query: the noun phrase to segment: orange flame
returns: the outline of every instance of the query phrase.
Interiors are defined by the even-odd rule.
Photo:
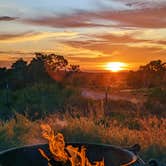
[[[104,160],[97,162],[97,161],[92,164],[90,162],[86,156],[86,148],[82,146],[80,151],[78,147],[74,147],[71,145],[65,146],[65,143],[63,135],[60,133],[55,134],[54,132],[49,125],[45,124],[44,124],[42,125],[41,126],[42,132],[42,136],[46,139],[48,140],[49,148],[50,151],[53,156],[54,160],[59,162],[66,163],[68,162],[66,161],[70,161],[71,165],[72,166],[104,166]],[[42,149],[39,149],[40,154],[49,161],[50,161],[50,159],[45,153]],[[49,164],[50,166],[52,165],[50,164]]]

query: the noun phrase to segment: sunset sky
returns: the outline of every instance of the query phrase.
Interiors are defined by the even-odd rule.
[[[30,60],[34,56],[34,52],[54,53],[63,55],[68,59],[70,63],[75,63],[80,65],[82,70],[103,70],[108,63],[115,62],[122,62],[127,64],[126,69],[137,69],[139,65],[144,64],[152,60],[160,59],[166,62],[166,0],[0,0],[0,66],[10,66],[12,62],[21,57],[22,57],[26,60]]]

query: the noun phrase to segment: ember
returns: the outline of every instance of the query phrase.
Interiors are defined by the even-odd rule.
[[[42,136],[46,139],[48,140],[49,148],[50,151],[54,160],[58,162],[60,162],[65,165],[66,164],[67,166],[69,162],[70,164],[68,165],[75,166],[104,166],[104,160],[102,161],[97,161],[92,164],[88,159],[86,155],[86,148],[82,146],[80,150],[78,147],[74,147],[70,145],[66,146],[65,147],[65,143],[63,135],[60,133],[55,134],[54,132],[49,125],[41,125],[42,132]],[[53,160],[41,149],[39,149],[39,151],[44,158],[48,160],[49,166],[53,166],[53,164],[49,161]]]

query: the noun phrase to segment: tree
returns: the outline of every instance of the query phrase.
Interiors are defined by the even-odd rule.
[[[141,73],[145,88],[146,87],[150,87],[161,86],[163,83],[163,78],[166,71],[166,67],[165,65],[166,63],[165,63],[160,60],[155,60],[150,62],[144,66],[140,66],[140,69],[139,70]]]
[[[161,61],[162,60],[154,60],[143,66],[140,66],[139,70],[134,72],[129,72],[127,79],[127,84],[132,87],[137,88],[148,88],[152,87],[165,86],[166,82],[166,78],[165,80],[166,74],[166,63]]]
[[[40,82],[45,82],[50,81],[50,78],[47,72],[45,67],[45,63],[47,56],[47,55],[40,53],[35,53],[35,56],[31,61],[28,66],[28,81],[31,85],[32,84]]]
[[[79,65],[70,65],[70,67],[69,67],[67,59],[66,59],[61,55],[51,54],[35,53],[35,57],[31,60],[29,64],[21,58],[17,60],[17,61],[13,63],[10,69],[2,68],[0,68],[0,87],[3,88],[7,86],[5,85],[9,85],[10,88],[16,89],[23,88],[28,85],[31,84],[31,85],[36,83],[43,82],[49,82],[53,81],[52,76],[53,75],[57,75],[61,79],[58,80],[62,80],[61,78],[64,78],[68,75],[65,74],[69,73],[78,72],[79,70]]]
[[[11,68],[14,70],[19,70],[26,69],[27,65],[27,62],[22,59],[24,58],[19,58],[16,62],[12,64]]]
[[[38,53],[38,57],[39,55],[43,57],[44,57],[44,65],[45,69],[50,76],[51,77],[55,80],[59,82],[61,82],[65,78],[69,76],[71,76],[71,74],[76,72],[80,71],[79,66],[80,65],[68,65],[68,62],[66,58],[61,55],[52,54],[44,55],[40,53]]]
[[[64,77],[66,75],[66,71],[68,63],[68,62],[63,56],[54,54],[47,54],[39,53],[35,53],[36,56],[33,58],[29,65],[29,77],[31,77],[31,79],[30,80],[34,82],[46,81],[51,81],[53,77],[53,79],[58,81],[59,79],[59,77]],[[55,75],[58,75],[58,79],[54,78],[57,76]]]
[[[58,71],[62,70],[66,71],[66,68],[68,64],[68,62],[63,56],[54,54],[50,54],[46,56],[46,60],[45,62],[46,68],[47,66],[50,70],[54,71]]]
[[[165,61],[164,63],[160,60],[155,60],[153,61],[152,61],[144,66],[140,66],[139,70],[141,71],[150,72],[162,72],[166,71],[166,65]]]
[[[20,88],[24,87],[26,83],[27,71],[27,62],[22,59],[24,58],[22,58],[18,59],[15,63],[13,63],[11,67],[12,77],[12,83],[15,89],[16,88]]]
[[[0,90],[2,87],[2,89],[6,87],[7,77],[8,77],[7,72],[7,68],[0,68]]]
[[[80,66],[78,65],[70,64],[70,67],[68,68],[70,72],[79,72],[80,70]]]

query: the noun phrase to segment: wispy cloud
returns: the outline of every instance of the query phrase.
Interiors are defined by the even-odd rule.
[[[4,16],[0,16],[0,21],[12,21],[17,19],[17,17]]]
[[[164,6],[166,5],[165,3],[165,0],[145,0],[147,1],[143,0],[112,0],[116,2],[120,2],[130,7],[135,8],[143,9],[144,7],[144,9],[147,8],[159,8],[157,7],[161,8],[159,7]],[[106,0],[109,1],[113,1],[111,0]]]
[[[34,25],[44,26],[60,28],[75,28],[86,27],[90,27],[105,26],[102,24],[93,22],[93,20],[89,17],[86,16],[87,14],[83,12],[79,12],[75,13],[68,15],[52,16],[49,17],[49,16],[42,17],[30,19],[25,19],[21,21],[24,23],[26,23]]]
[[[10,55],[19,55],[22,56],[22,55],[33,55],[34,53],[33,52],[27,52],[27,51],[0,51],[0,55],[3,54],[9,55],[10,54]],[[2,57],[0,56],[0,57]],[[11,57],[11,56],[10,57]],[[15,56],[14,56],[15,57]],[[31,57],[32,57],[32,56]]]
[[[77,41],[66,41],[65,44],[70,46],[71,47],[76,48],[82,50],[82,49],[86,49],[91,51],[98,52],[97,56],[96,56],[94,60],[98,62],[103,61],[119,61],[128,62],[130,63],[136,61],[136,62],[143,61],[147,61],[156,57],[163,59],[165,57],[166,49],[165,45],[160,41],[156,41],[145,39],[139,39],[135,38],[134,33],[122,35],[117,35],[109,33],[104,33],[106,34],[100,34],[91,36],[91,40],[81,41],[75,40]],[[85,57],[80,55],[79,57],[74,57],[78,60],[83,61],[94,61],[91,57]]]
[[[21,33],[9,34],[0,34],[0,43],[10,43],[30,41],[35,41],[47,38],[59,38],[64,37],[62,38],[68,37],[72,37],[77,35],[77,33],[73,32],[67,32],[69,31],[63,32],[36,32],[30,31],[28,32]]]
[[[25,23],[36,25],[61,28],[71,28],[88,27],[105,26],[110,27],[114,26],[121,27],[130,27],[151,28],[166,28],[166,21],[165,17],[166,13],[166,6],[162,6],[164,7],[156,8],[147,8],[146,10],[141,8],[142,9],[132,10],[124,10],[120,11],[110,10],[102,10],[97,12],[77,11],[67,15],[49,16],[34,18],[23,19],[22,22]],[[113,21],[117,23],[116,25],[111,25],[113,24],[107,25],[104,24],[99,21],[98,22],[95,20],[102,20],[100,19],[108,21]]]

